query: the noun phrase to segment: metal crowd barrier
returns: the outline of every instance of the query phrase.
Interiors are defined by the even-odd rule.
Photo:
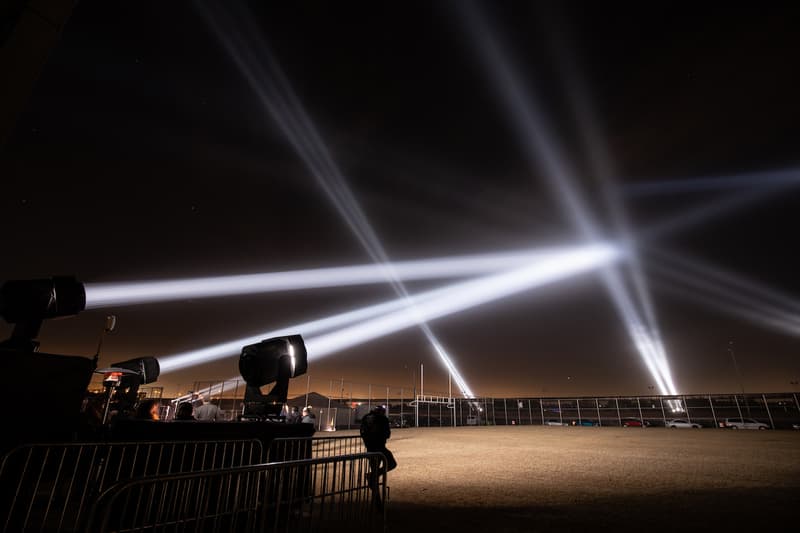
[[[345,436],[343,437],[316,437],[294,438],[277,438],[273,440],[267,452],[266,462],[282,462],[286,461],[332,457],[365,453],[367,451],[360,436]]]
[[[378,453],[361,454],[229,468],[218,470],[144,477],[118,483],[103,493],[92,508],[87,530],[92,532],[185,531],[219,532],[240,531],[291,532],[296,533],[345,531],[373,532],[383,531],[385,527],[386,475],[372,477],[384,458]]]
[[[98,497],[117,482],[143,476],[154,476],[186,472],[198,472],[261,463],[263,456],[261,441],[256,440],[233,441],[84,443],[34,444],[21,446],[7,453],[0,462],[0,518],[3,532],[45,531],[60,532],[84,530],[88,510]]]

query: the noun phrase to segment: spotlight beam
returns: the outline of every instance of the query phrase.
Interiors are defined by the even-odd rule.
[[[224,358],[237,353],[243,345],[255,343],[260,339],[302,332],[309,348],[309,361],[338,350],[416,325],[420,322],[439,318],[499,299],[524,290],[528,290],[601,267],[620,258],[621,252],[613,246],[603,244],[591,246],[584,246],[548,255],[526,266],[424,292],[410,297],[413,307],[409,308],[407,298],[402,298],[329,317],[191,351],[159,358],[162,374]],[[330,333],[321,333],[340,326],[341,330]],[[310,336],[321,332],[319,337]]]
[[[787,298],[771,289],[694,260],[671,253],[657,252],[658,260],[653,262],[652,270],[664,278],[670,280],[672,289],[677,290],[683,289],[684,295],[720,311],[797,336],[800,332],[800,303]]]
[[[584,246],[575,251],[552,256],[525,267],[457,284],[447,294],[421,300],[411,296],[414,307],[401,309],[348,327],[344,329],[309,339],[305,342],[309,348],[309,359],[314,360],[349,347],[413,326],[422,321],[430,321],[516,294],[587,272],[612,262],[619,258],[619,252],[607,245]]]
[[[731,176],[697,177],[678,180],[644,182],[625,185],[622,190],[626,196],[634,198],[692,193],[702,193],[714,191],[738,189],[756,190],[766,188],[773,189],[800,186],[800,168],[737,174]]]
[[[86,283],[86,309],[97,309],[115,306],[125,306],[186,299],[195,299],[309,289],[384,283],[392,279],[383,265],[366,264],[350,266],[267,273],[151,281],[146,282]],[[455,256],[443,258],[397,262],[392,265],[393,271],[397,278],[407,281],[413,281],[474,276],[523,265],[559,249],[554,247],[534,250]]]
[[[529,160],[532,168],[540,168],[544,177],[572,223],[583,238],[590,242],[598,238],[598,226],[592,216],[590,210],[577,185],[575,174],[548,133],[553,129],[548,126],[545,116],[529,89],[524,89],[505,52],[473,2],[456,2],[454,6],[472,37],[471,45],[488,73],[500,100],[505,106],[511,123],[517,130],[523,152]],[[603,278],[612,301],[641,357],[650,371],[659,370],[653,377],[658,383],[662,394],[675,394],[676,390],[669,373],[663,346],[658,344],[658,338],[643,330],[643,322],[630,297],[618,271],[608,267],[603,273]]]
[[[705,306],[721,313],[743,319],[754,324],[795,337],[800,337],[800,321],[797,316],[785,315],[781,313],[776,313],[774,309],[762,306],[751,301],[743,301],[739,298],[734,297],[728,292],[715,287],[704,282],[687,278],[672,270],[662,266],[658,266],[653,269],[655,273],[668,280],[668,284],[662,284],[661,288],[678,295],[685,299]]]
[[[658,261],[674,265],[674,270],[684,272],[688,270],[692,272],[694,276],[700,277],[713,283],[722,290],[727,290],[733,295],[746,299],[748,294],[752,297],[775,307],[784,309],[785,314],[800,313],[800,301],[788,297],[784,294],[772,288],[743,277],[734,273],[709,264],[683,254],[669,252],[656,248],[649,248],[648,252],[656,257]]]
[[[237,62],[238,66],[258,95],[264,107],[284,132],[295,150],[305,163],[316,180],[364,248],[375,262],[382,265],[393,288],[399,296],[409,299],[409,293],[393,268],[381,242],[349,187],[337,164],[333,160],[328,149],[285,76],[263,40],[258,38],[258,32],[249,32],[253,37],[252,42],[259,44],[260,58],[254,57],[252,50],[242,39],[243,32],[233,31],[229,32],[221,31],[216,18],[204,13],[207,20],[227,49]],[[420,321],[419,326],[442,361],[451,373],[464,397],[475,397],[472,392],[435,335],[426,323]],[[238,36],[237,40],[229,38],[230,34]]]
[[[672,380],[657,316],[629,220],[615,178],[618,172],[608,149],[603,143],[598,120],[589,95],[585,89],[586,85],[567,44],[564,31],[555,32],[551,31],[549,35],[553,43],[553,49],[556,55],[556,66],[566,87],[566,93],[592,168],[599,183],[602,198],[609,213],[616,234],[627,246],[627,260],[635,302],[630,301],[627,289],[621,284],[623,273],[622,268],[609,267],[607,283],[611,292],[617,294],[616,299],[621,301],[620,310],[629,316],[627,323],[639,338],[646,332],[650,339],[643,344],[652,349],[652,357],[664,379],[664,386],[669,390]],[[638,312],[628,312],[627,309],[636,309],[633,303],[637,304],[644,320],[640,321]]]

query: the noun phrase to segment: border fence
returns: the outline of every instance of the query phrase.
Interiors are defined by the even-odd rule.
[[[619,427],[633,425],[665,427],[671,419],[680,419],[709,428],[719,428],[727,418],[750,418],[769,425],[772,429],[791,429],[800,422],[800,404],[797,393],[766,393],[762,394],[719,394],[662,396],[547,398],[477,398],[473,399],[453,398],[450,404],[420,401],[410,408],[394,402],[388,403],[388,411],[395,427],[415,426],[430,427],[481,425],[531,425],[556,424]]]
[[[369,483],[369,473],[377,470],[383,456],[377,453],[355,455],[266,464],[136,479],[121,483],[102,494],[92,508],[87,530],[100,532],[179,531],[227,532],[232,531],[293,531],[341,531],[343,527],[357,531],[383,531],[385,520],[386,476]]]
[[[291,405],[311,406],[316,418],[316,430],[323,431],[358,428],[362,417],[376,404],[385,405],[392,427],[434,427],[488,425],[540,425],[548,423],[560,423],[569,425],[624,426],[634,419],[648,426],[665,426],[670,419],[683,419],[707,428],[717,428],[726,418],[751,418],[777,429],[789,429],[800,423],[800,404],[797,392],[730,394],[692,394],[668,396],[652,395],[637,396],[505,397],[458,398],[446,393],[437,392],[421,394],[421,389],[336,380],[312,381],[310,377],[293,382]],[[241,399],[245,385],[239,380],[230,380],[214,394],[229,419],[234,419],[237,412],[241,411]],[[194,390],[202,390],[218,382],[194,382]]]
[[[385,521],[385,504],[388,493],[386,475],[367,475],[379,471],[383,455],[366,452],[359,437],[275,438],[266,452],[259,440],[29,444],[16,448],[0,458],[0,532],[50,531],[57,532],[88,531],[133,531],[148,530],[171,531],[337,531],[342,524],[355,524],[360,531],[382,531]]]

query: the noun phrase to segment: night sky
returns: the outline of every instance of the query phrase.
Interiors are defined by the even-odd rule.
[[[526,145],[476,51],[475,38],[455,2],[253,2],[235,7],[186,2],[80,2],[75,9],[3,153],[0,211],[4,236],[0,281],[71,274],[88,283],[266,272],[367,263],[371,260],[284,136],[211,26],[249,46],[254,57],[273,55],[391,258],[397,260],[526,249],[579,242],[578,235],[543,175],[525,152]],[[681,393],[767,392],[792,390],[799,378],[800,291],[797,222],[800,174],[778,188],[759,173],[800,168],[797,144],[800,134],[800,12],[776,5],[743,9],[674,4],[551,2],[488,2],[477,5],[478,15],[501,44],[528,98],[540,111],[547,136],[571,167],[603,236],[616,236],[600,192],[597,168],[583,143],[586,117],[571,98],[576,86],[587,96],[600,144],[613,168],[612,190],[621,197],[635,238],[664,222],[713,209],[732,195],[753,196],[735,210],[642,239],[641,256],[676,384]],[[478,395],[648,394],[653,383],[597,275],[590,274],[434,321],[431,326]],[[101,365],[133,357],[172,354],[394,298],[389,286],[365,286],[154,304],[85,312],[75,318],[45,323],[41,333],[42,351],[91,356],[107,313],[118,315],[118,329],[106,339]],[[326,394],[330,379],[410,388],[416,363],[425,363],[426,389],[447,392],[447,375],[419,329],[411,328],[319,360],[309,367],[315,389]],[[777,291],[788,301],[781,309],[794,330],[759,323],[760,307],[709,295],[679,280],[697,276],[664,261],[664,252],[701,262]],[[193,381],[235,376],[236,356],[162,377],[166,395],[189,390]],[[408,283],[410,293],[447,282]],[[741,375],[740,384],[728,347],[732,340]],[[645,184],[669,184],[656,191]]]

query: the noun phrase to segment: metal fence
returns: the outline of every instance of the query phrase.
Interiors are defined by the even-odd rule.
[[[648,426],[666,426],[670,419],[682,419],[710,428],[718,428],[726,418],[751,418],[767,424],[774,429],[789,429],[800,422],[800,404],[797,393],[766,393],[762,394],[748,394],[612,397],[552,398],[502,398],[454,399],[453,408],[448,408],[441,405],[420,403],[417,407],[418,425],[425,427],[461,425],[541,425],[550,421],[564,424],[621,427],[637,420]],[[400,411],[398,404],[390,404],[390,417],[395,419]]]
[[[264,531],[319,532],[348,530],[359,531],[383,531],[385,526],[386,476],[372,476],[384,459],[380,453],[362,454],[230,468],[219,470],[140,478],[120,483],[103,493],[92,508],[88,530],[101,532],[156,531]]]
[[[266,462],[281,462],[305,459],[313,459],[360,454],[367,451],[360,436],[346,436],[344,437],[318,437],[296,438],[277,438],[273,440],[267,452]]]
[[[146,442],[35,444],[21,446],[6,454],[0,463],[0,517],[3,532],[40,531],[83,531],[88,509],[99,495],[117,482],[141,476],[154,476],[185,472],[195,472],[231,468],[262,462],[263,452],[261,442],[257,440],[199,442]]]

